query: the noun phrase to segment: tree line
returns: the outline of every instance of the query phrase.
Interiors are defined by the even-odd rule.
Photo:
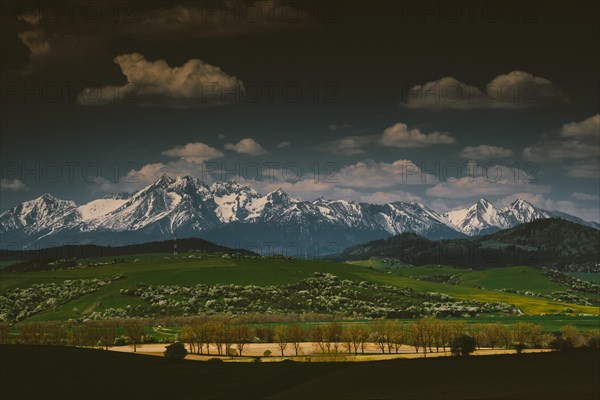
[[[564,326],[556,333],[544,332],[539,324],[519,322],[513,324],[491,323],[468,324],[463,320],[449,320],[426,317],[407,322],[381,319],[356,323],[324,322],[309,324],[302,324],[291,322],[262,326],[224,316],[206,316],[182,319],[177,321],[164,321],[148,319],[92,320],[84,322],[61,322],[53,321],[20,323],[13,326],[0,322],[0,343],[34,344],[108,348],[117,345],[131,345],[134,351],[143,343],[157,343],[158,339],[146,333],[152,328],[158,329],[162,328],[161,322],[183,322],[175,340],[185,343],[190,353],[225,356],[236,355],[242,356],[250,343],[275,343],[281,355],[292,353],[297,356],[301,354],[301,343],[312,342],[317,353],[326,354],[367,354],[369,345],[381,353],[399,353],[403,345],[409,345],[425,357],[430,353],[448,350],[458,338],[469,336],[476,348],[513,349],[519,352],[527,348],[551,348],[570,349],[582,347],[600,348],[600,333],[596,331],[581,332],[571,325]],[[163,342],[173,342],[165,338]]]

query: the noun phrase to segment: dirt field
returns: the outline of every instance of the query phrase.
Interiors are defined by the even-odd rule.
[[[186,359],[195,360],[205,360],[218,357],[230,362],[239,362],[250,361],[252,357],[262,356],[262,361],[280,361],[284,358],[296,359],[293,346],[289,345],[284,351],[284,355],[282,358],[280,349],[276,343],[252,343],[246,345],[243,350],[242,357],[220,357],[215,346],[211,345],[209,354],[198,355],[189,353]],[[416,353],[413,346],[403,345],[397,355],[395,352],[382,354],[376,344],[371,343],[365,346],[365,355],[360,354],[356,356],[345,353],[341,358],[345,361],[373,361],[403,358],[407,359],[418,358],[425,358],[422,352]],[[318,348],[315,342],[301,343],[299,354],[297,361],[308,361],[308,356],[313,361],[319,361]],[[137,348],[137,354],[162,356],[167,344],[147,344]],[[516,354],[514,349],[481,349],[474,352],[473,355],[483,355]],[[449,350],[436,352],[434,348],[432,353],[426,353],[427,358],[448,356],[452,355]],[[133,353],[133,348],[129,346],[110,347],[110,351]],[[535,353],[553,351],[548,349],[525,349],[523,353]],[[265,350],[271,351],[271,356],[263,357]],[[340,347],[339,351],[344,352],[344,348]],[[232,349],[238,349],[234,345]]]

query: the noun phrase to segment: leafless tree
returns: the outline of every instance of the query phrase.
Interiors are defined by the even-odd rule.
[[[378,346],[382,353],[385,353],[387,342],[388,344],[387,331],[387,323],[384,319],[379,319],[374,322],[371,326],[371,337],[374,343]]]
[[[282,358],[284,356],[284,352],[287,347],[288,343],[288,336],[287,327],[283,325],[280,325],[276,327],[275,332],[275,339],[278,346],[280,350]]]
[[[10,327],[9,323],[4,322],[0,322],[0,344],[5,344],[9,343]]]
[[[501,342],[504,346],[504,348],[508,349],[511,347],[512,339],[512,332],[509,326],[503,324],[499,324],[497,327],[497,332]]]
[[[343,328],[341,324],[337,322],[331,322],[326,324],[325,328],[326,332],[326,345],[328,352],[339,352],[340,345],[343,332]]]
[[[125,335],[129,338],[130,343],[133,347],[134,352],[137,352],[137,348],[141,345],[144,332],[145,325],[146,325],[144,320],[135,318],[125,320],[123,327]]]
[[[291,324],[293,325],[289,325],[287,331],[288,339],[292,344],[294,348],[295,354],[298,357],[302,340],[304,339],[305,333],[303,329],[299,326],[295,324]]]
[[[322,353],[326,352],[325,341],[326,341],[325,337],[325,333],[323,327],[319,325],[316,325],[311,331],[311,336],[313,341],[314,341],[318,351]]]
[[[234,329],[235,333],[236,343],[239,355],[242,356],[243,350],[246,345],[251,341],[250,334],[250,328],[246,325],[237,325]]]

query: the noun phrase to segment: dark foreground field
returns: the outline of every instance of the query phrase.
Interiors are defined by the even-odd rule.
[[[7,399],[239,399],[259,398],[280,399],[458,399],[480,398],[493,399],[600,399],[600,354],[596,352],[551,353],[522,355],[473,357],[466,359],[446,358],[386,361],[365,363],[220,363],[189,361],[171,363],[162,358],[96,350],[61,347],[0,345],[0,399]]]

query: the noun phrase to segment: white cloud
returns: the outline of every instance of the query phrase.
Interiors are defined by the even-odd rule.
[[[456,140],[447,133],[437,132],[437,131],[427,134],[423,133],[418,129],[411,129],[409,130],[406,124],[399,122],[392,126],[385,129],[379,141],[379,143],[385,146],[402,148],[423,147],[438,144],[453,144]]]
[[[138,169],[129,171],[123,178],[116,182],[102,178],[96,179],[95,184],[97,190],[106,193],[114,193],[124,191],[130,193],[145,187],[153,183],[165,174],[171,177],[184,176],[192,176],[204,181],[210,181],[211,179],[204,164],[202,163],[188,162],[182,159],[165,163],[153,163],[147,164]]]
[[[422,202],[423,200],[418,196],[414,194],[396,189],[392,190],[378,191],[374,192],[361,190],[360,188],[342,187],[336,184],[319,181],[309,176],[305,176],[296,181],[262,181],[242,182],[254,188],[257,192],[265,194],[280,188],[292,197],[304,200],[312,200],[322,196],[328,199],[337,200],[341,199],[350,201],[365,202],[380,204],[399,201],[410,202]]]
[[[423,203],[423,199],[419,196],[415,194],[403,191],[394,190],[392,191],[387,191],[383,192],[379,191],[372,193],[363,193],[357,196],[360,200],[360,201],[377,204],[382,204],[396,202],[416,202]]]
[[[431,196],[441,198],[448,198],[455,199],[486,196],[493,196],[508,195],[515,192],[536,193],[547,193],[551,191],[550,187],[546,185],[538,184],[535,178],[523,171],[516,168],[499,165],[494,165],[486,168],[473,164],[462,176],[440,182],[434,186],[427,189],[426,193]]]
[[[437,80],[414,86],[409,90],[404,101],[401,105],[410,108],[441,109],[466,109],[489,108],[522,108],[537,105],[561,98],[561,91],[549,80],[521,71],[513,71],[507,74],[499,75],[484,85],[483,91],[475,84],[462,82],[452,77],[445,77]]]
[[[329,175],[321,175],[317,180],[313,173],[307,173],[301,176],[296,176],[281,170],[270,170],[270,178],[257,181],[239,178],[239,182],[252,187],[260,193],[266,193],[281,188],[291,196],[306,200],[311,200],[321,196],[331,199],[339,199],[380,203],[395,201],[422,201],[419,196],[400,189],[403,185],[415,185],[432,184],[436,181],[434,176],[423,173],[416,164],[409,160],[398,160],[392,163],[378,163],[371,161],[363,161],[341,167],[336,173]]]
[[[78,100],[81,105],[100,105],[114,103],[145,105],[151,104],[180,105],[184,104],[174,100],[184,100],[193,101],[193,104],[221,104],[231,100],[231,93],[239,93],[243,88],[242,82],[235,77],[228,75],[218,67],[206,63],[198,59],[191,59],[179,67],[170,67],[165,60],[148,61],[142,54],[134,53],[116,56],[114,62],[119,65],[123,74],[127,79],[127,84],[120,86],[108,86],[100,88],[86,88],[79,95]]]
[[[34,12],[22,14],[17,17],[18,20],[21,21],[25,22],[31,25],[37,25],[40,21],[42,16],[41,12],[37,11],[39,12]]]
[[[278,148],[286,148],[290,147],[291,143],[287,141],[281,141],[283,142],[279,142],[277,145]]]
[[[28,47],[33,56],[37,56],[47,54],[50,50],[50,44],[47,39],[44,31],[40,29],[37,30],[25,31],[18,34],[19,39]]]
[[[380,135],[370,135],[366,136],[350,136],[328,142],[318,148],[322,150],[328,151],[334,154],[340,154],[350,156],[361,154],[365,154],[367,152],[363,148],[376,142],[379,136]]]
[[[589,159],[575,162],[569,165],[563,165],[562,168],[566,171],[566,175],[575,178],[596,178],[596,179],[600,177],[600,158],[592,158],[594,159]]]
[[[18,37],[29,50],[30,51],[29,62],[22,72],[27,75],[35,73],[36,65],[42,60],[49,55],[52,47],[47,34],[43,29],[35,29],[33,30],[24,31],[18,33]]]
[[[342,167],[336,175],[337,185],[341,187],[360,188],[372,188],[379,189],[396,187],[402,185],[434,184],[438,179],[430,174],[423,172],[419,166],[409,160],[397,160],[391,163],[368,161],[361,161],[354,164]]]
[[[583,159],[593,157],[598,155],[599,147],[575,140],[545,140],[524,149],[523,154],[524,158],[531,161],[547,161],[569,159]]]
[[[226,149],[234,151],[241,154],[256,155],[266,154],[268,152],[264,148],[253,139],[251,138],[244,138],[235,144],[229,143],[225,145]]]
[[[460,152],[459,156],[462,158],[474,160],[485,160],[490,159],[505,158],[513,156],[513,152],[512,150],[497,146],[483,145],[477,146],[467,146]]]
[[[13,191],[15,192],[28,190],[27,185],[25,183],[18,179],[11,179],[3,178],[0,182],[0,189],[4,191]]]
[[[596,140],[600,137],[600,114],[597,114],[582,121],[568,123],[563,125],[560,131],[561,137],[568,138],[572,138],[576,139],[585,140],[589,139]]]
[[[536,162],[561,162],[567,176],[578,178],[596,178],[600,176],[600,113],[579,122],[564,123],[557,134],[544,138],[534,145],[527,147],[523,150],[523,157],[528,160]],[[571,164],[564,162],[572,160]]]
[[[596,194],[591,194],[580,192],[574,192],[570,195],[574,198],[585,201],[600,201],[600,196]]]
[[[203,143],[198,142],[196,143],[189,143],[183,146],[177,146],[169,150],[163,151],[163,154],[173,157],[179,157],[190,163],[201,163],[208,160],[222,157],[225,155],[220,151]]]
[[[350,156],[362,154],[366,154],[365,147],[374,144],[378,144],[385,147],[408,148],[412,148],[425,147],[440,144],[453,144],[456,140],[448,133],[435,131],[431,133],[424,133],[417,129],[409,129],[407,125],[401,122],[399,122],[385,129],[382,134],[375,135],[353,136],[348,136],[328,142],[320,147],[321,150],[329,151],[335,154],[340,154]]]

